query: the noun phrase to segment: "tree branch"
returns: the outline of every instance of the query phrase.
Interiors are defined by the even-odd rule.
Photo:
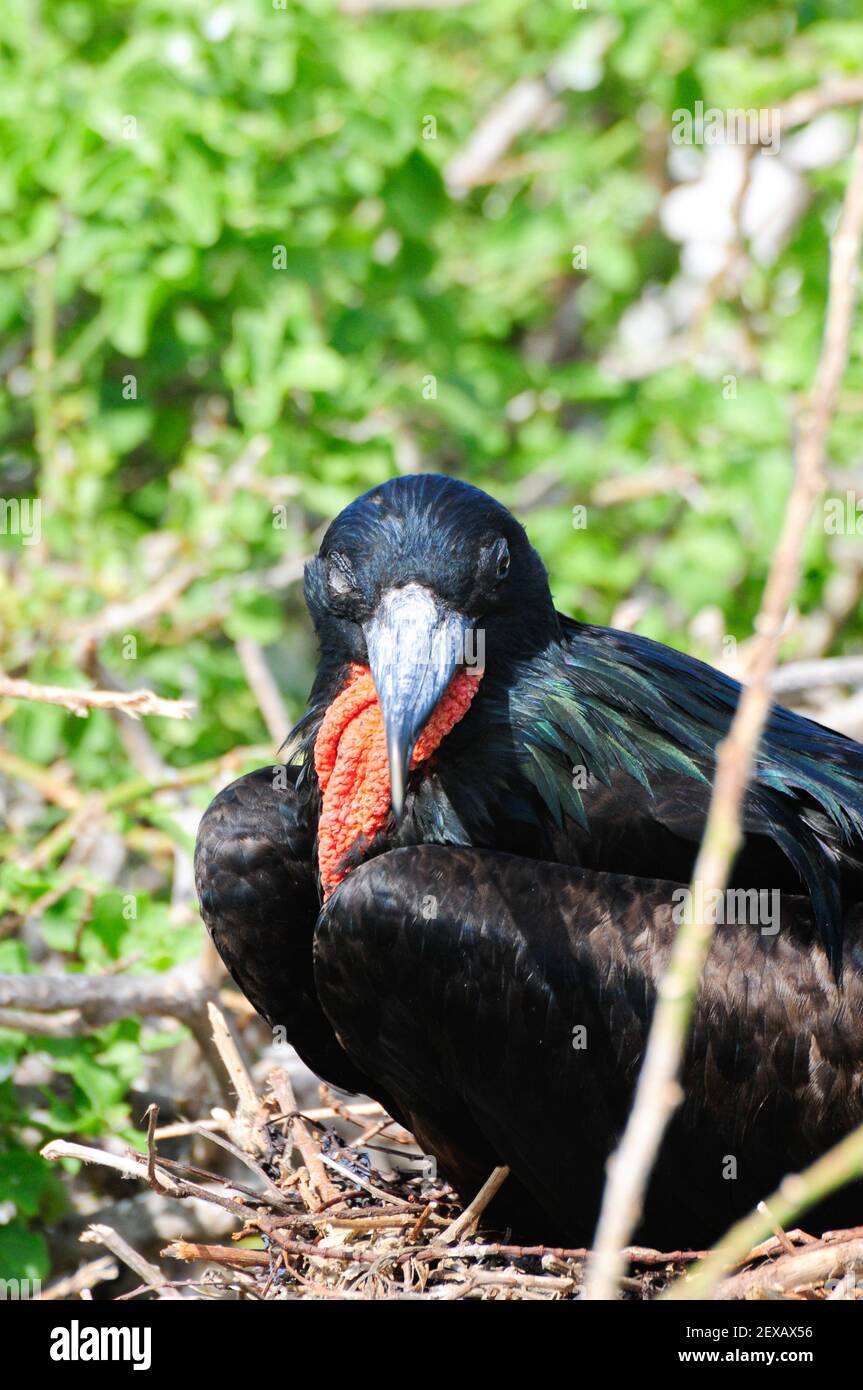
[[[194,707],[194,702],[162,698],[147,690],[125,692],[98,690],[80,690],[76,688],[37,685],[25,680],[15,679],[0,673],[0,696],[62,706],[79,717],[84,717],[93,709],[117,710],[136,720],[143,715],[182,719],[189,718]]]
[[[863,125],[860,121],[842,213],[831,246],[830,279],[824,336],[811,401],[801,416],[795,476],[756,624],[750,682],[743,690],[728,736],[717,748],[715,780],[707,822],[693,874],[692,903],[710,900],[710,892],[698,894],[697,887],[723,891],[741,838],[740,823],[744,798],[770,704],[770,678],[787,612],[799,579],[802,547],[813,508],[824,481],[826,441],[847,362],[858,258],[863,237]],[[680,926],[667,969],[659,985],[654,1016],[633,1105],[621,1143],[610,1160],[596,1240],[596,1252],[588,1267],[586,1298],[611,1299],[622,1270],[621,1252],[639,1219],[647,1183],[667,1125],[681,1098],[680,1066],[698,986],[712,939],[712,926],[695,913]]]
[[[811,661],[798,661],[787,663],[773,672],[770,678],[770,687],[773,694],[786,696],[791,693],[832,686],[863,685],[863,657],[851,656],[819,659]]]
[[[207,1007],[214,994],[208,987],[173,972],[160,975],[110,976],[23,974],[0,974],[0,1017],[6,1026],[47,1036],[71,1037],[129,1016],[170,1016],[188,1026],[223,1090],[225,1082],[221,1061],[210,1034]],[[39,1018],[44,1014],[54,1018]]]

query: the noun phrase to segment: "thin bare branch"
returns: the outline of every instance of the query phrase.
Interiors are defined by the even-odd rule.
[[[510,1169],[505,1166],[497,1166],[468,1205],[451,1224],[436,1240],[435,1244],[454,1244],[459,1241],[475,1227],[482,1213],[510,1175]]]
[[[754,1297],[777,1298],[798,1292],[805,1291],[851,1274],[863,1273],[863,1239],[789,1252],[776,1260],[752,1270],[746,1271],[720,1284],[714,1296],[718,1300],[726,1301],[746,1299]]]
[[[213,1042],[237,1097],[237,1106],[235,1114],[231,1116],[219,1111],[213,1112],[215,1118],[224,1122],[222,1127],[240,1148],[253,1155],[266,1151],[267,1147],[262,1135],[260,1104],[248,1071],[223,1014],[211,1000],[207,1002],[207,1012],[212,1032]]]
[[[291,728],[291,724],[280,691],[260,645],[248,638],[239,638],[236,643],[236,649],[242,663],[247,682],[255,697],[271,738],[277,748],[283,744]]]
[[[24,680],[14,679],[0,672],[0,696],[60,706],[83,718],[93,709],[114,710],[119,711],[134,719],[147,716],[183,719],[190,717],[194,707],[194,702],[162,698],[147,690],[125,692],[98,690],[85,690],[67,687],[40,685]]]
[[[167,1297],[181,1297],[176,1291],[170,1289],[168,1280],[158,1267],[145,1260],[141,1255],[136,1252],[120,1234],[108,1225],[100,1224],[92,1224],[80,1236],[81,1243],[94,1243],[102,1245],[137,1274],[146,1284],[155,1289],[164,1290]]]
[[[283,1115],[289,1118],[291,1139],[299,1152],[308,1171],[311,1188],[320,1205],[324,1206],[338,1197],[338,1191],[327,1175],[326,1168],[322,1161],[319,1143],[315,1142],[308,1126],[299,1111],[289,1076],[283,1068],[275,1068],[268,1079]]]
[[[750,681],[743,692],[728,735],[717,750],[715,782],[705,831],[693,873],[693,888],[724,889],[740,839],[741,812],[759,741],[770,708],[770,678],[788,609],[799,579],[802,548],[814,504],[823,485],[827,436],[846,367],[863,228],[863,120],[859,121],[849,183],[831,249],[830,279],[824,336],[810,404],[801,417],[795,476],[756,625]],[[678,931],[670,960],[658,990],[657,1003],[632,1110],[620,1145],[610,1161],[593,1259],[588,1265],[587,1298],[611,1299],[622,1271],[622,1250],[639,1219],[648,1180],[667,1125],[681,1098],[679,1072],[693,1005],[712,937],[712,925],[694,912]],[[691,902],[708,901],[711,895],[692,892]]]
[[[156,618],[173,605],[182,593],[196,580],[202,577],[203,571],[199,564],[183,561],[130,600],[109,605],[94,616],[85,619],[71,632],[76,641],[88,643],[101,640],[110,635],[134,633],[151,625]]]
[[[103,1256],[82,1265],[73,1273],[58,1280],[34,1297],[34,1301],[66,1301],[74,1298],[84,1290],[91,1289],[100,1283],[118,1278],[119,1268],[114,1259],[108,1256]]]
[[[4,1025],[43,1036],[76,1037],[122,1018],[164,1016],[175,1018],[189,1028],[221,1088],[226,1086],[220,1057],[211,1038],[206,1010],[214,992],[186,972],[172,971],[159,975],[94,975],[0,974],[0,1015],[10,1021]]]
[[[191,1242],[183,1240],[178,1240],[171,1243],[160,1252],[163,1257],[188,1262],[206,1261],[236,1269],[267,1267],[270,1263],[270,1257],[266,1251]]]
[[[809,661],[790,662],[773,671],[770,680],[770,688],[774,695],[786,696],[790,693],[798,693],[813,689],[834,686],[863,685],[863,657],[836,657]]]

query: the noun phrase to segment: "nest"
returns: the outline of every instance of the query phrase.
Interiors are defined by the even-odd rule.
[[[162,1265],[153,1264],[110,1227],[91,1225],[81,1239],[100,1244],[139,1276],[139,1286],[120,1297],[279,1300],[574,1300],[582,1296],[588,1250],[512,1245],[483,1237],[484,1208],[507,1177],[507,1169],[496,1168],[475,1198],[464,1206],[453,1190],[418,1169],[411,1138],[375,1104],[345,1105],[328,1095],[323,1111],[300,1113],[287,1072],[274,1069],[263,1096],[257,1094],[220,1011],[210,1004],[215,1043],[239,1100],[235,1113],[215,1109],[207,1122],[158,1127],[158,1107],[150,1107],[147,1152],[119,1154],[55,1140],[42,1151],[51,1159],[72,1158],[105,1165],[176,1201],[199,1199],[227,1210],[238,1224],[231,1245],[174,1240],[161,1250]],[[713,1295],[720,1298],[857,1298],[863,1293],[863,1228],[814,1238],[801,1231],[782,1232],[754,1249]],[[623,1299],[650,1300],[680,1278],[706,1251],[662,1252],[636,1247],[626,1251],[630,1272],[620,1285]],[[232,1171],[228,1176],[160,1155],[159,1143],[183,1135],[205,1135],[227,1155]],[[45,1292],[44,1297],[73,1297],[116,1274],[116,1265],[102,1257]],[[372,1163],[380,1149],[405,1156],[386,1173]],[[334,1125],[337,1119],[360,1132],[348,1142]]]

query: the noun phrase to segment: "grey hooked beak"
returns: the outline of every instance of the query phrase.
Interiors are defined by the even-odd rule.
[[[387,744],[392,809],[397,820],[404,808],[406,782],[416,741],[459,665],[464,662],[466,635],[473,625],[464,615],[446,608],[429,590],[416,583],[385,592],[373,616],[364,626],[370,666],[382,711]]]

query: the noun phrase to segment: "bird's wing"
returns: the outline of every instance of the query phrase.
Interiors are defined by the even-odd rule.
[[[273,1028],[281,1028],[309,1067],[332,1084],[351,1091],[367,1091],[368,1082],[347,1059],[321,1010],[315,989],[312,967],[312,938],[320,903],[312,860],[312,842],[295,788],[296,768],[278,766],[261,768],[235,781],[218,794],[203,816],[198,832],[195,856],[195,876],[202,916],[225,966],[247,998]]]
[[[672,856],[663,855],[662,832],[695,846],[700,840],[709,801],[716,746],[728,729],[741,692],[739,684],[706,664],[646,638],[563,620],[564,639],[528,665],[515,685],[508,715],[517,729],[521,769],[560,822],[566,816],[596,852],[606,832],[636,850],[646,827],[656,828],[657,836],[647,839],[657,875],[686,876]],[[771,844],[780,851],[810,895],[823,937],[836,961],[840,951],[844,879],[854,879],[853,901],[863,884],[863,746],[779,706],[772,707],[744,808],[744,829],[749,837],[762,837],[760,854],[769,857]],[[588,855],[584,862],[609,868]],[[634,867],[617,854],[614,862]],[[577,775],[583,768],[588,785]]]
[[[656,982],[674,931],[670,901],[673,885],[602,874],[480,850],[428,845],[394,850],[355,870],[325,905],[315,933],[315,976],[322,1004],[349,1056],[393,1095],[406,1121],[463,1187],[481,1182],[491,1161],[506,1164],[549,1215],[549,1234],[580,1243],[591,1237],[607,1157],[625,1122],[653,1005]],[[863,957],[840,993],[813,933],[805,899],[785,900],[781,932],[768,938],[743,925],[719,929],[702,988],[684,1078],[687,1099],[665,1146],[648,1204],[647,1229],[707,1240],[786,1172],[863,1116]],[[729,1183],[722,1161],[730,1155],[739,1161],[741,1180]]]

